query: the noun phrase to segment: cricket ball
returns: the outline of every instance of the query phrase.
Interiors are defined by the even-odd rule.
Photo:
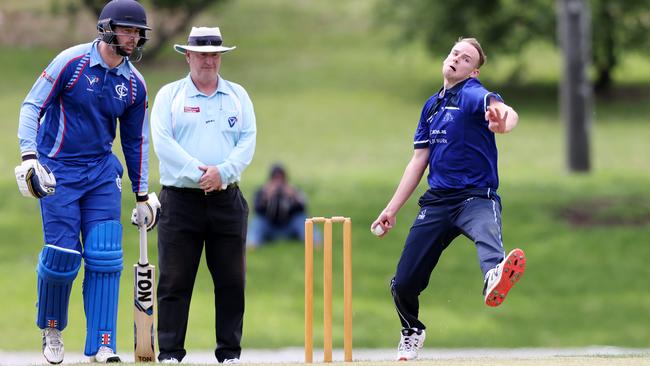
[[[370,229],[372,230],[371,231],[375,236],[379,236],[383,234],[384,232],[383,228],[379,224]]]

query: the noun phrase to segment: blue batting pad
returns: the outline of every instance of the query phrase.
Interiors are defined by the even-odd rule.
[[[39,257],[39,261],[36,269],[37,273],[37,317],[36,324],[41,329],[49,327],[56,328],[60,330],[64,330],[67,324],[69,300],[72,284],[79,270],[81,261],[81,254],[77,251],[58,247],[51,245],[45,245],[42,250]]]
[[[100,346],[107,346],[116,352],[115,339],[120,275],[123,268],[123,256],[121,244],[122,227],[119,221],[105,221],[92,228],[84,244],[85,275],[83,285],[84,306],[87,322],[87,331],[85,349],[85,356],[95,355]]]

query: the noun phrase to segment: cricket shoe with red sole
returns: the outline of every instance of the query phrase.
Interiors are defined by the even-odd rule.
[[[526,256],[522,249],[516,248],[507,255],[504,260],[486,274],[485,284],[484,288],[485,302],[487,306],[495,307],[502,304],[513,285],[520,280],[525,270],[526,264]]]

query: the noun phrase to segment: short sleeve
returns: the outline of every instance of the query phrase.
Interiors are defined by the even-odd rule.
[[[420,119],[415,132],[414,137],[414,149],[418,149],[427,148],[430,142],[429,137],[430,125],[432,121],[433,110],[435,106],[435,102],[439,99],[435,96],[428,99],[423,108],[421,114]]]

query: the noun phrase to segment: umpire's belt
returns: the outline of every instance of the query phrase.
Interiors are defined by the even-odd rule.
[[[163,189],[168,189],[173,191],[196,195],[207,196],[218,195],[238,188],[238,184],[239,183],[235,182],[230,184],[224,189],[218,191],[214,191],[206,192],[202,189],[198,188],[190,188],[170,186],[163,186]]]

